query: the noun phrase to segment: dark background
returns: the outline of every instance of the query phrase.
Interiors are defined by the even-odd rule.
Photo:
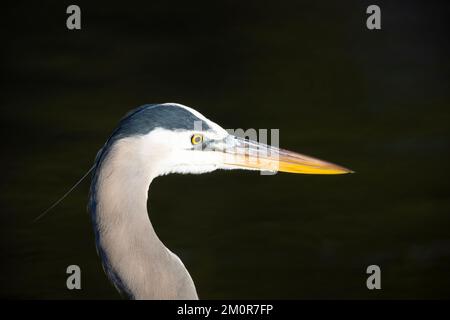
[[[2,75],[1,96],[2,170],[0,182],[1,264],[0,296],[6,298],[121,298],[104,275],[94,244],[93,234],[86,208],[89,178],[43,220],[33,225],[32,221],[90,168],[96,153],[121,117],[130,109],[145,103],[176,102],[191,106],[225,128],[280,128],[280,146],[341,164],[357,172],[346,176],[314,176],[281,174],[266,176],[248,172],[216,172],[205,175],[174,175],[156,179],[149,197],[151,218],[161,240],[182,259],[195,281],[200,298],[450,298],[449,107],[449,40],[445,30],[450,11],[447,2],[421,1],[311,1],[215,1],[75,2],[82,10],[82,30],[66,30],[66,8],[73,2],[18,2],[2,6]],[[77,263],[82,269],[82,291],[66,290],[66,266]],[[382,269],[382,290],[369,291],[366,287],[366,266],[377,263]],[[378,4],[382,12],[382,30],[370,31],[365,27],[367,5]]]

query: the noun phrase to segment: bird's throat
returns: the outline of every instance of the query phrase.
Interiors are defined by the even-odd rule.
[[[171,252],[167,249],[159,239],[151,223],[147,209],[148,190],[153,177],[151,167],[147,164],[142,164],[139,142],[132,141],[128,143],[117,143],[100,159],[95,172],[90,195],[90,210],[96,238],[97,249],[105,270],[111,280],[120,292],[128,297],[138,299],[196,299],[197,295],[193,282],[182,262]]]

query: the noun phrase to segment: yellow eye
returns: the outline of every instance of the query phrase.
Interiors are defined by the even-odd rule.
[[[194,145],[196,145],[202,143],[203,139],[203,135],[199,134],[196,134],[192,135],[191,139],[191,143]]]

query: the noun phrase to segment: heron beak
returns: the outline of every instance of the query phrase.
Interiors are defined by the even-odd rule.
[[[234,168],[238,168],[265,171],[276,171],[293,173],[310,174],[340,174],[353,173],[353,171],[337,165],[311,157],[294,152],[267,145],[250,140],[247,140],[233,136],[228,136],[226,146],[224,163],[227,167]]]

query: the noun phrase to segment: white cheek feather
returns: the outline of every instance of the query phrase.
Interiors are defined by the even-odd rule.
[[[155,176],[166,175],[171,173],[190,174],[198,174],[210,172],[219,168],[222,162],[222,155],[215,152],[210,152],[197,150],[193,150],[191,140],[192,132],[188,131],[175,131],[159,128],[152,131],[141,139],[141,161],[149,163]]]
[[[174,173],[181,174],[201,174],[210,172],[214,171],[219,168],[218,167],[214,165],[192,166],[180,165],[176,165],[170,168],[169,168],[165,171],[164,171],[159,175],[165,175]]]
[[[182,174],[198,174],[210,172],[215,170],[219,168],[219,160],[216,155],[212,152],[197,151],[189,150],[172,150],[168,158],[165,166],[161,169],[161,174],[177,173]]]

